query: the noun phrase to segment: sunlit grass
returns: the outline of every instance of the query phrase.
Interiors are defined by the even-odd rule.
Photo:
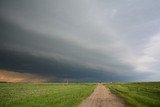
[[[85,98],[92,93],[96,85],[94,84],[53,84],[0,84],[0,107],[75,107]]]
[[[160,107],[160,82],[145,82],[139,83],[140,82],[136,83],[113,83],[111,84],[109,83],[105,85],[111,90],[112,94],[113,93],[123,98],[128,104],[129,105],[133,107]]]

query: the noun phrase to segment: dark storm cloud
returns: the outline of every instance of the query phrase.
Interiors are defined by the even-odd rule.
[[[156,12],[151,12],[158,9],[156,2],[152,2],[154,6],[150,6],[150,12],[147,8],[151,1],[143,2],[136,1],[124,0],[123,2],[117,1],[118,2],[108,1],[92,1],[88,0],[76,1],[68,0],[70,1],[46,0],[48,1],[39,0],[27,1],[23,0],[19,1],[4,1],[2,0],[0,4],[0,44],[0,68],[12,70],[19,72],[35,73],[37,74],[46,76],[51,79],[52,77],[61,80],[68,78],[74,81],[88,81],[105,80],[122,81],[143,80],[147,80],[149,74],[155,74],[151,76],[157,75],[157,67],[149,66],[147,65],[156,65],[158,64],[157,60],[159,51],[157,51],[159,42],[154,39],[159,40],[159,34],[154,34],[158,30],[154,29],[149,29],[154,26],[157,27],[160,25],[153,23],[159,22],[155,16],[160,17]],[[151,16],[147,19],[144,19],[147,15]],[[146,24],[147,26],[143,28]]]
[[[5,21],[5,20],[1,19],[1,34],[3,34],[0,38],[1,45],[0,56],[0,67],[3,69],[7,69],[16,71],[20,72],[35,73],[40,75],[51,76],[58,78],[62,80],[65,78],[69,78],[75,80],[79,80],[83,81],[88,80],[97,81],[101,78],[103,80],[113,80],[113,78],[117,76],[113,73],[107,71],[103,72],[105,70],[92,67],[85,65],[86,62],[82,62],[82,61],[93,60],[100,60],[95,56],[99,54],[98,53],[93,51],[94,50],[87,50],[82,48],[78,46],[76,46],[64,40],[61,40],[57,38],[45,37],[39,34],[32,33],[22,29],[20,27]],[[68,60],[62,57],[58,58],[53,54],[59,54],[65,56],[65,55],[69,57],[75,59],[73,60]],[[119,78],[115,78],[114,81],[123,80],[123,79],[120,75]],[[114,64],[109,66],[120,66],[124,66],[119,64],[119,65]],[[111,62],[112,58],[107,57]],[[83,53],[84,54],[88,56],[83,56]],[[81,60],[79,61],[74,61],[76,60]],[[84,59],[79,59],[79,58],[83,58]],[[50,54],[51,52],[53,56]],[[69,55],[71,54],[72,56]],[[125,67],[128,68],[130,67]]]

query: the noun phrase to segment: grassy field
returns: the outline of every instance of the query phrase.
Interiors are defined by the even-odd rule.
[[[1,83],[0,86],[0,107],[75,107],[85,98],[92,93],[94,89],[97,86],[94,84],[53,84],[15,84],[5,83]]]
[[[109,88],[111,92],[123,98],[128,104],[129,105],[132,107],[160,107],[160,82],[144,82],[138,83],[139,82],[135,83],[109,83],[105,85]]]

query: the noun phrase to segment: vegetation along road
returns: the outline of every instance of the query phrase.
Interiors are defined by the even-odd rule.
[[[160,107],[160,82],[135,82],[133,83],[110,83],[98,84],[98,85],[94,83],[72,83],[68,84],[60,83],[43,83],[39,84],[25,83],[0,83],[0,107],[78,107],[76,106],[83,107],[127,107],[125,106],[132,107]]]
[[[129,106],[134,107],[160,107],[160,82],[135,82],[133,83],[114,83],[111,84],[109,83],[105,85],[111,90],[111,92],[124,99]]]
[[[0,107],[74,107],[78,106],[80,102],[84,100],[85,98],[91,94],[96,86],[96,84],[90,84],[86,83],[80,84],[82,83],[64,84],[63,83],[53,84],[54,83],[49,84],[45,83],[41,84],[31,84],[27,83],[23,84],[15,83],[1,83],[0,86]]]

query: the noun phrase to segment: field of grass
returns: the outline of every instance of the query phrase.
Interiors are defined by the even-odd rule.
[[[96,84],[55,84],[17,84],[5,83],[1,83],[0,86],[0,107],[75,107],[85,98],[92,93],[94,89],[96,86]]]
[[[129,105],[132,107],[160,107],[160,82],[138,82],[140,83],[136,82],[138,83],[107,83],[106,85],[110,90],[113,93],[123,98],[128,104]]]

